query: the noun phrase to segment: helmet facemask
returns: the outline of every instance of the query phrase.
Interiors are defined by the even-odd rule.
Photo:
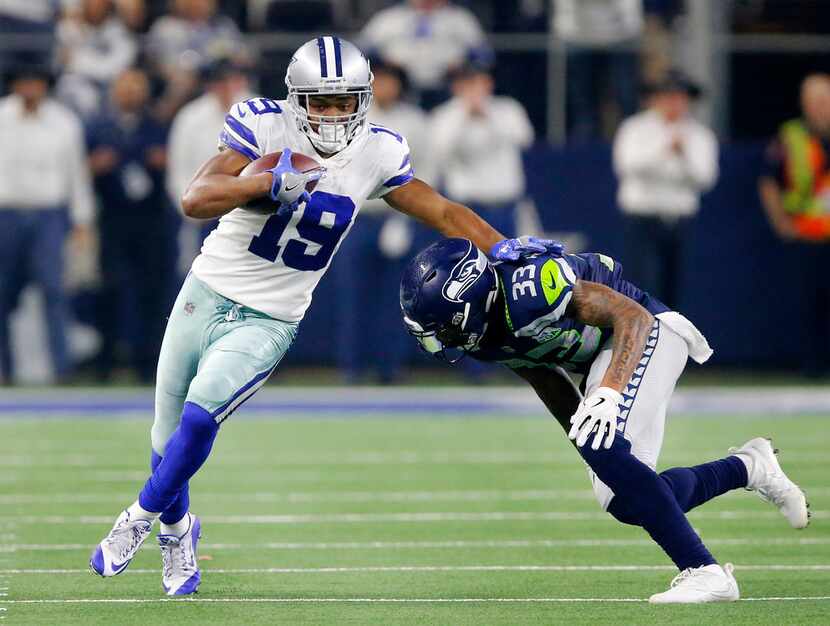
[[[299,130],[307,136],[316,149],[325,154],[332,154],[343,150],[365,126],[367,116],[372,100],[371,84],[360,87],[351,87],[339,89],[328,89],[324,86],[319,88],[293,88],[287,78],[288,88],[288,102],[296,118]],[[309,98],[313,96],[331,96],[333,95],[355,95],[357,100],[356,108],[353,113],[345,115],[323,116],[310,113],[308,108]]]
[[[421,348],[425,351],[452,364],[457,362],[478,347],[488,327],[490,312],[498,294],[496,279],[493,289],[488,292],[482,308],[474,312],[471,301],[465,303],[463,312],[457,311],[449,321],[442,323],[431,323],[424,326],[404,315],[404,321],[410,335],[416,338]],[[487,267],[489,271],[496,275],[492,267]]]

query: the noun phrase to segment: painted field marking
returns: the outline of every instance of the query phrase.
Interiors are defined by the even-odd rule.
[[[359,542],[276,542],[254,543],[200,543],[202,551],[231,550],[352,550],[443,549],[562,548],[630,547],[657,547],[653,541],[645,539],[575,539],[487,540],[383,541]],[[809,546],[830,544],[830,537],[817,537],[813,538],[765,538],[759,539],[737,538],[706,538],[706,545],[737,546]],[[37,551],[87,551],[92,549],[92,544],[75,543],[71,544],[13,544],[0,547],[0,552]],[[157,551],[157,546],[146,544],[142,548],[151,551]]]
[[[176,603],[383,603],[646,603],[648,599],[642,598],[199,598],[188,597],[184,598],[112,598],[90,599],[47,599],[13,600],[8,602],[15,604],[109,604]],[[830,596],[771,596],[742,598],[739,602],[768,602],[829,601]]]
[[[206,572],[214,574],[302,574],[415,572],[499,572],[533,571],[544,572],[633,572],[656,571],[677,571],[673,565],[471,565],[467,566],[437,565],[435,566],[366,566],[344,567],[294,568],[206,568]],[[734,568],[738,571],[830,571],[830,564],[804,565],[769,564],[767,565],[739,565]],[[89,569],[7,569],[0,572],[18,575],[39,574],[60,575],[89,574]],[[129,569],[124,573],[133,575],[158,574],[158,569]]]
[[[336,502],[351,502],[355,503],[374,502],[478,501],[504,500],[525,501],[564,499],[593,500],[595,496],[591,490],[581,489],[571,490],[524,490],[520,491],[472,490],[446,491],[368,491],[334,492],[290,492],[286,493],[264,492],[241,493],[225,492],[198,493],[198,498],[205,501],[224,500],[243,502],[317,503]],[[111,503],[120,496],[116,493],[88,493],[86,494],[56,494],[52,496],[45,494],[8,494],[0,495],[0,504],[101,503]]]
[[[210,492],[194,494],[194,499],[205,501],[219,500],[237,502],[320,503],[338,502],[342,503],[462,501],[467,502],[494,501],[594,500],[595,496],[590,489],[564,489],[560,490],[460,490],[450,491],[434,490],[412,491],[359,491],[261,492],[240,493],[236,492]],[[0,494],[0,504],[79,504],[112,503],[120,497],[119,493],[94,492],[77,494]],[[830,488],[801,486],[809,496],[830,496]],[[730,492],[732,497],[744,495]]]
[[[252,515],[207,515],[200,517],[204,523],[249,525],[254,524],[373,523],[401,522],[406,523],[425,523],[451,521],[466,522],[611,520],[611,516],[602,512],[570,512],[564,511],[542,512],[497,512],[428,512],[406,513],[359,513]],[[112,524],[112,516],[83,516],[33,515],[29,516],[10,516],[0,519],[21,524]],[[744,520],[777,520],[781,518],[780,513],[772,511],[694,511],[689,514],[689,519]],[[813,519],[830,517],[827,511],[812,511]]]
[[[300,455],[295,453],[277,453],[273,456],[217,454],[212,467],[249,467],[255,465],[264,465],[270,468],[293,466],[417,465],[541,464],[545,465],[570,466],[577,462],[577,457],[551,452],[536,453],[525,450],[483,451],[429,451],[403,450],[393,452],[369,450],[349,453],[323,452]],[[0,457],[0,467],[76,467],[83,468],[113,465],[124,465],[123,461],[112,459],[102,459],[96,455],[80,454],[11,455],[7,454]],[[672,463],[696,463],[705,458],[723,456],[722,450],[689,454],[674,454],[669,458]],[[791,464],[827,462],[827,456],[823,451],[795,453],[785,460]]]

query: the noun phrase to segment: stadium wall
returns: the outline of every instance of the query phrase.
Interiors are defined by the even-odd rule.
[[[803,360],[804,347],[810,340],[800,322],[804,315],[803,280],[826,280],[822,268],[799,268],[797,251],[775,239],[766,222],[755,184],[763,162],[763,145],[757,142],[722,145],[719,183],[703,199],[701,211],[693,229],[692,241],[684,262],[681,309],[706,334],[715,351],[712,364],[753,368],[798,369]],[[528,191],[536,205],[546,231],[580,233],[586,242],[585,249],[605,251],[626,265],[626,254],[622,232],[623,221],[615,203],[616,181],[612,171],[610,147],[604,145],[557,148],[539,142],[526,155]],[[335,330],[337,323],[337,305],[333,272],[329,272],[315,294],[315,301],[300,329],[298,339],[285,364],[335,365]],[[412,364],[429,364],[431,360],[413,347],[411,355]],[[398,316],[396,310],[387,310],[382,314]],[[367,318],[366,325],[378,322]]]

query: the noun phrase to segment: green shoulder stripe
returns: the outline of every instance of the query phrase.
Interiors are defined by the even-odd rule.
[[[514,330],[508,306],[507,294],[505,289],[504,284],[501,278],[497,272],[497,278],[502,294],[504,302],[505,314],[505,318],[509,329],[512,333]]]

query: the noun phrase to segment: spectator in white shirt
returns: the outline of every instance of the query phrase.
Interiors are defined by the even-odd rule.
[[[473,13],[446,0],[408,0],[378,12],[366,25],[361,34],[364,47],[370,54],[382,57],[404,69],[413,88],[419,94],[421,106],[429,108],[446,98],[446,77],[450,71],[462,65],[473,55],[489,51],[481,25]]]
[[[609,84],[620,118],[635,114],[638,105],[637,90],[639,67],[637,47],[644,28],[643,0],[554,0],[553,33],[567,46],[567,88],[569,141],[594,141],[602,136],[600,123],[601,95],[605,84]]]
[[[453,99],[433,110],[429,134],[434,165],[441,175],[442,185],[448,196],[471,207],[495,228],[507,236],[514,236],[516,206],[525,193],[525,177],[521,152],[533,142],[533,130],[523,106],[513,98],[493,95],[494,81],[486,67],[469,64],[456,73],[452,81]]]
[[[414,227],[406,217],[395,211],[382,199],[368,200],[361,208],[360,219],[339,248],[341,262],[333,268],[338,296],[338,363],[347,382],[354,382],[363,374],[374,370],[383,384],[394,382],[399,376],[411,343],[397,319],[385,313],[399,307],[398,294],[400,277],[412,246]],[[374,99],[368,118],[377,132],[385,132],[406,138],[410,151],[409,157],[418,178],[430,183],[433,179],[431,158],[428,153],[426,117],[423,110],[401,99],[406,90],[406,78],[402,68],[380,59],[370,59],[374,80]],[[361,322],[367,316],[379,323],[367,325]],[[370,274],[374,280],[365,280]]]
[[[700,88],[677,71],[670,71],[660,83],[652,86],[647,109],[625,121],[619,129],[614,142],[614,168],[619,179],[618,202],[626,218],[627,271],[638,284],[673,308],[678,305],[677,296],[690,223],[698,211],[701,194],[713,187],[718,175],[718,146],[715,133],[689,115],[690,101],[700,95]]]
[[[69,370],[65,333],[66,301],[63,284],[63,246],[67,231],[67,208],[75,246],[88,244],[93,216],[93,199],[81,125],[75,113],[48,97],[50,74],[46,67],[29,65],[16,68],[10,81],[12,94],[0,99],[0,370],[0,378],[10,383],[14,377],[9,332],[9,318],[24,287],[31,282],[39,284],[44,297],[50,349],[55,377],[59,380],[65,377]]]
[[[223,126],[225,115],[232,105],[251,96],[246,66],[224,58],[208,66],[202,74],[205,85],[205,93],[183,107],[176,115],[173,121],[168,141],[168,165],[166,177],[166,188],[174,206],[180,209],[180,199],[185,189],[199,167],[217,152],[217,138]],[[186,273],[199,250],[203,239],[215,225],[215,221],[206,222],[185,217],[179,234],[179,268]]]
[[[114,10],[112,0],[83,0],[76,15],[70,15],[60,22],[57,33],[59,61],[63,72],[57,86],[56,93],[59,98],[78,112],[85,118],[89,118],[100,111],[105,102],[110,83],[123,71],[133,63],[137,54],[137,45],[132,34],[125,26]]]

